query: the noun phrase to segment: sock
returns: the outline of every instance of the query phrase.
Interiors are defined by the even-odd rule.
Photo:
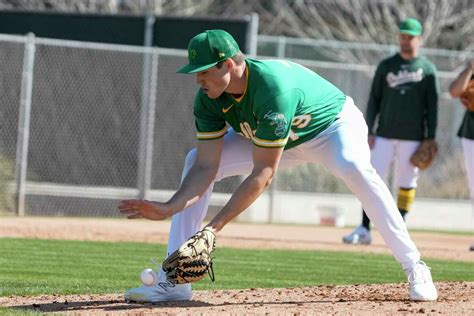
[[[366,228],[366,229],[370,231],[370,220],[364,210],[361,211],[363,211],[362,214],[362,226]]]
[[[404,220],[405,220],[405,216],[408,212],[408,211],[403,209],[399,209],[401,215]]]
[[[410,210],[413,204],[416,192],[416,188],[401,188],[400,187],[397,201],[397,205],[401,215],[405,221],[405,216]]]

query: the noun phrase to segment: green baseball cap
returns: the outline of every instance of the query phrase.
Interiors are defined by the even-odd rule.
[[[184,73],[189,74],[203,71],[212,67],[218,63],[236,55],[240,50],[239,46],[230,34],[223,30],[208,30],[197,35],[191,39],[188,45],[188,59],[189,63],[176,71],[179,73]]]
[[[408,18],[402,21],[401,22],[399,26],[400,32],[400,33],[405,34],[407,34],[413,36],[419,36],[423,33],[423,28],[420,22],[417,20],[413,18]]]

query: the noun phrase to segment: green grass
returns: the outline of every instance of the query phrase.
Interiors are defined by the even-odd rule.
[[[474,236],[474,231],[472,230],[452,230],[446,229],[448,230],[436,229],[431,229],[413,228],[409,228],[409,233],[422,233],[439,234],[443,235],[462,236]],[[358,226],[346,226],[340,229],[346,231],[347,231],[348,227],[350,229],[354,229]],[[377,231],[376,227],[371,228],[373,231]]]
[[[470,231],[450,230],[444,230],[424,229],[409,229],[409,232],[431,233],[438,234],[448,235],[463,236],[474,236],[474,231]]]
[[[4,238],[0,240],[0,296],[18,295],[108,293],[123,293],[126,289],[140,285],[138,274],[146,267],[151,267],[150,258],[154,257],[161,262],[166,246],[141,243],[92,242]],[[209,279],[195,284],[194,289],[232,289],[258,287],[291,287],[324,284],[359,284],[405,282],[404,272],[391,256],[337,252],[315,251],[259,250],[217,248],[214,254],[216,282],[212,283]],[[432,267],[434,281],[474,281],[474,262],[452,262],[444,260],[427,260],[427,264]]]
[[[0,305],[0,316],[38,316],[43,315],[45,314],[41,312],[37,312],[29,310],[23,309],[9,308],[1,307]]]

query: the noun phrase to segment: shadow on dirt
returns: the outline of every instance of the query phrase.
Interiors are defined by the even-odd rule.
[[[88,314],[88,311],[93,313],[99,310],[106,312],[110,312],[119,311],[123,312],[137,310],[150,310],[162,308],[171,308],[190,309],[204,307],[214,307],[212,308],[239,306],[244,307],[246,306],[251,307],[274,306],[283,305],[296,306],[331,303],[334,304],[360,301],[360,299],[340,299],[337,301],[326,299],[307,301],[284,300],[278,301],[252,301],[230,302],[225,302],[217,304],[213,304],[197,300],[185,301],[179,301],[152,303],[143,304],[137,303],[127,303],[122,300],[102,300],[66,301],[55,301],[48,303],[14,306],[7,306],[18,311],[41,312],[75,312]],[[375,302],[379,301],[387,302],[387,299],[370,299],[367,301]],[[404,300],[393,299],[393,301],[399,302]]]

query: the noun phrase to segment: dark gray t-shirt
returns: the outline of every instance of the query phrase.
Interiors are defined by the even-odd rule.
[[[438,105],[439,86],[436,67],[429,60],[422,56],[409,60],[404,60],[398,53],[393,56],[384,60],[378,65],[372,84],[366,115],[366,121],[369,128],[369,133],[374,133],[379,136],[393,139],[412,140],[434,139],[436,130]],[[375,125],[376,119],[378,119],[378,126],[376,131],[373,130]]]

